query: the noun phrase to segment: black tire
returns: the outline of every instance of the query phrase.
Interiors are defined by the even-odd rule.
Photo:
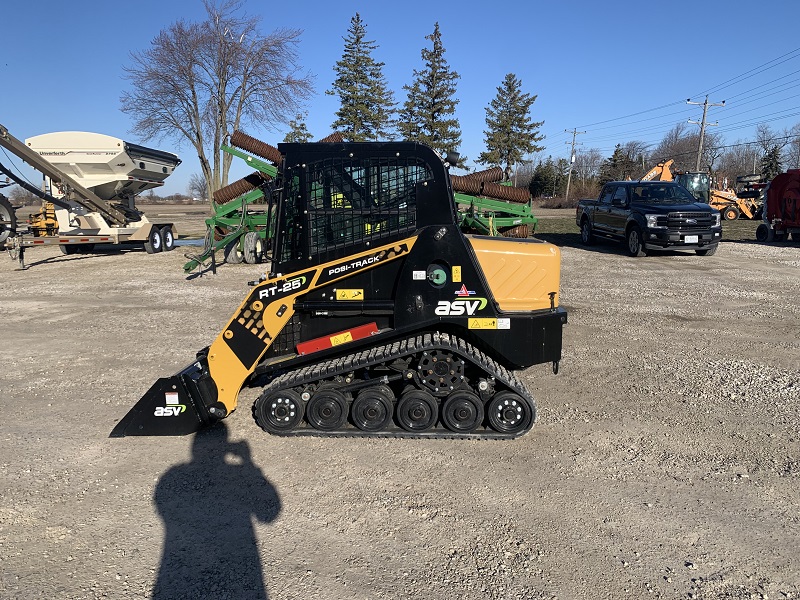
[[[708,248],[700,249],[696,250],[696,254],[702,256],[713,256],[716,252],[718,248],[718,244],[716,244]]]
[[[755,235],[758,242],[763,243],[770,242],[774,237],[774,231],[766,223],[762,223],[757,227]]]
[[[162,251],[163,247],[163,240],[160,229],[153,227],[150,232],[148,239],[144,244],[144,247],[147,253],[154,254]]]
[[[382,430],[392,421],[393,411],[393,394],[388,386],[375,386],[361,391],[353,402],[351,408],[351,420],[358,429],[368,432],[376,432]]]
[[[242,251],[239,247],[240,237],[228,243],[224,250],[224,259],[227,264],[238,264],[242,263],[244,256]]]
[[[86,244],[79,244],[74,247],[76,253],[83,254],[91,254],[94,250],[96,244],[88,243]]]
[[[629,229],[626,235],[626,247],[629,255],[633,257],[641,257],[646,256],[646,252],[644,248],[641,228],[637,225],[632,225]]]
[[[316,429],[323,431],[331,431],[341,428],[347,419],[347,403],[344,395],[340,392],[334,389],[323,388],[316,391],[308,402],[306,409],[306,419],[309,424]]]
[[[465,390],[456,390],[449,395],[442,406],[442,414],[441,419],[446,428],[454,432],[461,433],[468,433],[473,431],[482,423],[484,415],[483,404],[481,400],[475,393]]]
[[[263,261],[263,240],[257,232],[253,231],[245,233],[243,243],[243,260],[248,264],[257,264]]]
[[[800,243],[800,232],[792,232],[790,235],[792,241]]]
[[[423,432],[434,426],[438,419],[438,410],[437,403],[433,395],[424,390],[410,389],[403,393],[396,406],[396,421],[405,430],[411,432]]]
[[[272,433],[281,433],[291,431],[302,421],[304,413],[304,406],[299,394],[291,390],[284,390],[267,393],[261,396],[254,402],[253,413],[257,424],[266,431]]]
[[[487,407],[487,414],[489,425],[496,431],[514,435],[525,431],[531,427],[535,418],[535,409],[518,394],[509,391],[505,391],[497,394],[492,398]]]
[[[0,246],[10,237],[16,235],[17,220],[15,211],[9,200],[4,195],[0,194]]]
[[[737,220],[740,216],[740,212],[738,208],[734,206],[727,206],[722,212],[724,220],[731,221]]]
[[[595,240],[591,225],[588,219],[583,219],[581,223],[581,243],[588,246],[594,244]]]
[[[78,251],[77,245],[73,244],[61,244],[60,247],[62,254],[67,255],[72,255],[77,253]]]
[[[175,246],[175,239],[173,231],[170,226],[165,226],[161,228],[161,234],[163,247],[163,251],[170,251],[174,250]]]

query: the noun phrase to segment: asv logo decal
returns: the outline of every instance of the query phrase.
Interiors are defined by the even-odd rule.
[[[186,410],[186,405],[179,403],[179,396],[177,392],[169,392],[165,394],[165,400],[166,406],[160,406],[155,408],[154,412],[154,416],[159,417],[163,417],[178,416]]]
[[[461,298],[450,301],[439,301],[434,313],[441,316],[450,316],[473,315],[478,311],[483,310],[487,304],[487,300],[483,298],[459,299]]]

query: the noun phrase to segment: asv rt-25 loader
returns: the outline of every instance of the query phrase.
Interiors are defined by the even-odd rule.
[[[256,421],[267,432],[278,435],[381,436],[469,438],[514,438],[530,430],[537,414],[533,398],[513,371],[549,361],[557,372],[567,314],[559,305],[560,253],[556,246],[536,239],[518,239],[464,235],[459,229],[447,162],[427,146],[411,142],[281,144],[276,181],[269,183],[270,213],[275,215],[270,272],[254,286],[215,341],[197,354],[195,361],[172,377],[159,379],[114,429],[111,436],[188,434],[229,415],[236,407],[242,385],[264,386],[252,409]]]

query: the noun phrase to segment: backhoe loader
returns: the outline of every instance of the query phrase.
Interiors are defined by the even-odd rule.
[[[549,362],[557,373],[567,312],[559,307],[560,255],[558,247],[540,240],[467,235],[460,230],[448,165],[454,163],[423,144],[408,142],[280,143],[275,179],[264,183],[269,213],[276,216],[268,246],[271,269],[256,282],[213,343],[177,374],[158,380],[116,426],[111,437],[138,435],[179,435],[192,433],[233,413],[243,385],[263,388],[252,409],[260,428],[274,435],[482,438],[516,438],[529,430],[537,418],[534,399],[514,371]]]

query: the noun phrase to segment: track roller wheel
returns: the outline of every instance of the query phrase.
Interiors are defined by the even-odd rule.
[[[396,413],[396,419],[399,425],[405,430],[411,432],[422,432],[427,430],[434,426],[438,417],[437,403],[434,397],[427,391],[414,389],[410,389],[403,393],[397,404]]]
[[[306,419],[310,425],[316,429],[323,431],[330,431],[338,429],[345,423],[347,416],[347,402],[345,396],[340,392],[335,389],[323,388],[316,391],[308,402],[306,409]]]
[[[466,433],[474,431],[483,421],[484,413],[482,401],[475,393],[465,390],[457,390],[449,395],[445,401],[442,408],[442,422],[449,430],[459,433]]]
[[[261,395],[254,404],[254,414],[257,424],[269,433],[280,433],[292,430],[302,421],[304,410],[303,402],[298,394],[291,390],[280,390]]]
[[[387,386],[376,386],[361,391],[353,402],[351,408],[351,418],[354,425],[363,431],[376,432],[385,428],[392,421],[393,407],[393,394]]]
[[[496,431],[509,434],[516,434],[524,431],[531,426],[535,417],[535,413],[529,403],[517,394],[509,391],[505,391],[497,394],[492,398],[487,407],[489,425]]]

